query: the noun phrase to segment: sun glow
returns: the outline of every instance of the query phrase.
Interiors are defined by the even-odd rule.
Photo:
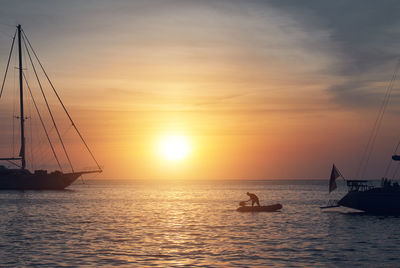
[[[180,160],[185,158],[189,155],[190,151],[190,147],[188,139],[186,137],[178,135],[173,135],[169,136],[166,136],[161,139],[159,146],[159,150],[161,154],[165,159],[172,160],[177,161],[175,160]]]

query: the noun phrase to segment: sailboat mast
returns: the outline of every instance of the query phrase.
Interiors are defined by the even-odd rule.
[[[25,146],[24,125],[24,119],[23,98],[23,77],[22,60],[22,56],[21,35],[21,25],[17,25],[18,33],[18,44],[19,64],[19,74],[20,94],[20,122],[21,148],[20,154],[21,160],[21,169],[25,169],[26,165],[25,156]]]

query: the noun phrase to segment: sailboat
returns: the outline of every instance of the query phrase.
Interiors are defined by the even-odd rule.
[[[397,182],[393,182],[383,177],[381,181],[381,186],[372,186],[368,180],[346,180],[333,164],[330,180],[329,193],[336,189],[336,185],[335,181],[338,177],[342,177],[345,181],[348,188],[348,193],[339,200],[330,200],[327,206],[320,207],[323,209],[337,207],[345,207],[363,211],[368,213],[379,214],[391,214],[400,215],[400,186]]]
[[[0,99],[3,92],[11,57],[12,56],[15,42],[17,39],[18,61],[19,101],[19,115],[15,118],[19,119],[20,151],[18,156],[4,157],[0,156],[0,161],[6,161],[17,168],[10,168],[0,164],[0,190],[59,190],[64,189],[69,186],[80,177],[84,174],[93,173],[100,173],[102,170],[89,147],[72,119],[44,68],[25,33],[20,25],[18,25],[13,37],[9,56],[0,93]],[[97,166],[95,169],[82,171],[75,171],[59,130],[43,90],[37,71],[32,59],[36,59],[40,67],[43,72],[68,119],[71,126],[74,129]],[[52,152],[58,164],[59,170],[50,171],[43,169],[31,171],[27,167],[26,143],[25,132],[25,122],[28,118],[24,113],[24,80],[27,87],[25,93],[29,92],[31,96],[37,114],[45,133]],[[27,55],[35,74],[53,124],[53,128],[56,132],[70,166],[70,171],[67,172],[63,171],[60,161],[45,125],[43,121],[43,117],[40,113],[39,108],[33,97],[32,92],[27,81],[23,65],[23,49],[22,44],[24,44],[24,51]]]
[[[360,210],[368,213],[379,214],[393,214],[400,215],[400,186],[398,182],[394,181],[399,170],[400,165],[398,164],[393,173],[393,179],[387,179],[392,164],[400,160],[400,155],[396,154],[400,145],[400,141],[395,148],[394,153],[389,162],[384,175],[381,180],[381,186],[373,186],[370,181],[362,179],[354,180],[348,180],[342,175],[335,165],[333,165],[329,182],[329,193],[333,191],[337,188],[336,179],[340,177],[346,182],[348,188],[348,192],[344,197],[339,200],[330,200],[327,206],[321,207],[322,209],[334,207],[345,207]],[[359,171],[361,171],[361,178],[368,166],[368,161],[373,150],[374,143],[378,133],[386,108],[388,104],[397,75],[400,68],[400,60],[396,67],[393,75],[388,87],[376,120],[369,140],[359,166]]]

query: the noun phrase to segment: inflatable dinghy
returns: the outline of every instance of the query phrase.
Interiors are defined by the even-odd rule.
[[[237,209],[238,212],[274,212],[279,210],[282,209],[282,205],[280,204],[273,204],[275,205],[263,206],[242,206]]]

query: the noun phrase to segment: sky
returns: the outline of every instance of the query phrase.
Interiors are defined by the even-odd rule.
[[[165,178],[214,179],[268,179],[327,178],[334,162],[346,178],[354,178],[376,116],[397,62],[400,49],[400,4],[396,1],[312,1],[279,0],[273,1],[194,1],[190,0],[114,1],[17,1],[2,1],[0,13],[0,65],[5,67],[15,25],[21,24],[73,118],[104,170],[97,178],[118,178],[141,179]],[[367,168],[365,178],[380,179],[400,138],[398,84],[396,84]],[[177,134],[187,137],[191,148],[188,157],[180,161],[170,161],[159,156],[158,142],[164,135]],[[78,151],[78,142],[70,138],[68,142],[78,166],[91,157]],[[5,93],[0,102],[3,107],[12,107],[7,101]],[[10,132],[3,127],[0,135],[9,138]],[[0,114],[3,119],[13,115]]]

